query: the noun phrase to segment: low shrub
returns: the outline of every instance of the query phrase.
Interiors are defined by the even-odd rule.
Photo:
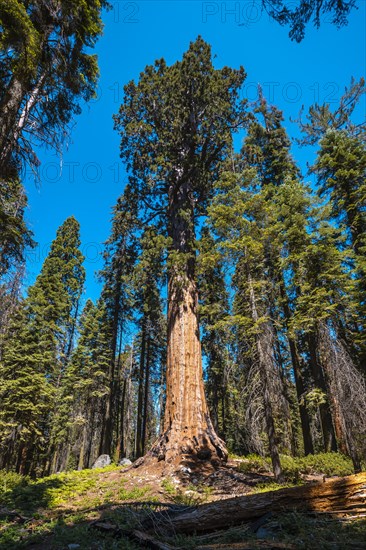
[[[239,471],[246,473],[269,473],[271,470],[271,465],[270,460],[259,455],[253,454],[248,455],[240,458],[241,461],[238,466]]]
[[[310,455],[303,457],[293,457],[286,455],[280,455],[280,458],[284,476],[286,480],[293,483],[297,483],[303,475],[314,474],[312,475],[341,476],[351,475],[353,472],[353,467],[351,459],[340,453],[331,452],[333,453],[321,453],[314,455]],[[241,461],[238,467],[239,471],[246,473],[267,473],[271,472],[271,463],[270,458],[253,454],[240,458]]]
[[[298,460],[302,463],[302,473],[307,474],[324,474],[328,476],[343,476],[350,475],[354,473],[353,467],[351,459],[340,453],[321,453],[314,455],[309,455]]]

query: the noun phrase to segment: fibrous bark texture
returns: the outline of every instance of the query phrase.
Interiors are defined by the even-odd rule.
[[[201,350],[197,312],[197,290],[194,282],[178,284],[177,278],[173,278],[169,285],[168,338],[167,370],[166,381],[166,400],[164,426],[163,434],[151,452],[167,462],[182,462],[188,464],[193,459],[216,461],[227,460],[227,454],[225,445],[216,434],[211,422],[204,391]]]
[[[195,277],[195,267],[196,259],[194,225],[194,201],[189,183],[180,183],[171,188],[169,200],[169,231],[172,242],[168,288],[168,331],[165,414],[163,430],[163,435],[153,447],[151,454],[168,463],[177,464],[182,463],[188,466],[194,461],[201,460],[215,462],[227,461],[227,452],[224,442],[218,437],[211,422],[205,397],[202,367],[202,358],[197,307],[198,303],[198,292]]]

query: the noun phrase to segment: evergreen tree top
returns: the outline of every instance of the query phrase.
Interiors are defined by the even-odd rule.
[[[116,128],[121,134],[121,156],[126,162],[132,176],[131,181],[140,199],[148,199],[155,209],[165,209],[167,196],[172,186],[189,182],[197,207],[201,208],[209,195],[212,183],[217,177],[220,163],[230,149],[232,141],[232,132],[244,123],[245,115],[245,102],[240,100],[239,91],[246,74],[242,67],[237,70],[226,67],[219,70],[213,67],[211,47],[199,36],[191,45],[181,60],[168,67],[164,59],[157,60],[154,65],[147,66],[137,82],[131,81],[125,87],[124,99],[119,112],[114,118]]]

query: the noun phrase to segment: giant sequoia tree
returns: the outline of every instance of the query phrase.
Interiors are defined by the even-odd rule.
[[[165,416],[163,434],[151,453],[168,462],[175,462],[186,457],[196,457],[200,459],[227,459],[226,447],[213,430],[205,398],[202,374],[201,349],[197,311],[196,258],[195,232],[198,214],[204,213],[207,199],[220,172],[220,165],[230,149],[232,141],[232,131],[240,126],[244,118],[244,105],[239,99],[239,89],[245,77],[244,69],[234,70],[227,67],[217,70],[213,66],[210,46],[199,37],[189,48],[182,60],[169,67],[162,58],[144,70],[137,83],[132,81],[126,85],[124,101],[115,120],[116,129],[121,132],[121,156],[127,163],[133,183],[144,208],[148,209],[151,215],[160,216],[168,234],[168,335]]]

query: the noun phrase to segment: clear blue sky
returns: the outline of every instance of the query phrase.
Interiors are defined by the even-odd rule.
[[[84,106],[82,114],[76,119],[68,148],[64,151],[61,170],[60,159],[51,151],[41,151],[39,155],[42,162],[40,169],[41,185],[37,188],[31,175],[26,173],[24,178],[29,200],[27,219],[39,246],[27,255],[27,284],[33,283],[57,229],[68,216],[74,215],[81,224],[82,249],[86,257],[87,283],[85,298],[98,298],[100,287],[95,278],[95,271],[101,268],[102,243],[109,237],[111,209],[122,191],[126,180],[124,169],[119,160],[119,138],[113,127],[112,115],[118,111],[124,84],[137,77],[146,65],[161,57],[172,63],[179,59],[188,46],[199,34],[212,45],[216,66],[229,65],[233,67],[244,66],[248,76],[242,93],[253,101],[256,96],[256,85],[260,82],[268,100],[283,110],[286,118],[286,126],[291,137],[297,134],[296,126],[290,123],[289,117],[296,117],[302,104],[306,107],[315,102],[338,101],[352,75],[357,78],[366,75],[366,1],[358,0],[359,9],[352,14],[348,26],[339,30],[324,20],[319,31],[308,25],[304,41],[299,44],[290,41],[287,30],[259,11],[259,4],[252,0],[234,2],[168,1],[138,0],[137,2],[113,1],[114,10],[104,14],[105,27],[103,36],[96,45],[95,51],[98,55],[101,73],[97,99]],[[296,151],[296,157],[304,170],[310,151]],[[358,111],[358,117],[365,117],[366,105],[364,100]]]

